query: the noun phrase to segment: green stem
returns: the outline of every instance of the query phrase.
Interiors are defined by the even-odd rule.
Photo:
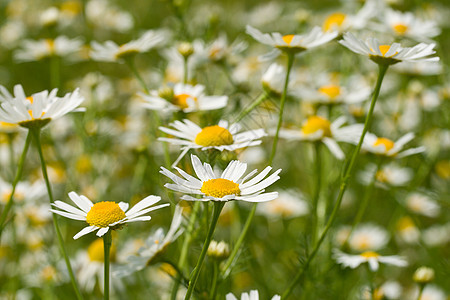
[[[58,224],[56,215],[52,213],[53,222],[57,236],[60,249],[64,257],[65,262],[70,276],[72,285],[75,291],[77,299],[79,300],[83,299],[77,284],[65,247],[62,235]],[[33,136],[35,141],[36,146],[40,158],[43,176],[45,181],[49,197],[50,203],[54,203],[54,200],[52,190],[48,176],[47,169],[45,161],[43,154],[42,149],[40,138],[40,128],[31,128],[29,130]]]
[[[184,57],[184,70],[183,83],[186,84],[188,83],[188,57]]]
[[[149,91],[145,82],[143,79],[135,66],[134,59],[134,57],[130,57],[126,59],[125,60],[125,61],[129,68],[132,72],[135,77],[139,82],[141,86],[148,95],[149,93]]]
[[[281,97],[279,117],[276,132],[274,138],[272,149],[269,161],[269,165],[271,165],[275,155],[278,141],[279,131],[281,127],[284,108],[285,103],[287,94],[287,88],[288,86],[290,73],[294,62],[295,57],[294,54],[290,53],[288,55],[288,62],[287,71],[285,79],[283,92]]]
[[[10,162],[10,166],[11,178],[13,182],[14,180],[12,177],[14,173],[15,169],[15,154],[13,142],[14,142],[14,138],[15,134],[13,133],[6,133],[8,142],[9,158]]]
[[[51,88],[59,88],[60,86],[60,58],[57,56],[53,55],[50,59],[50,80]]]
[[[111,232],[109,229],[108,232],[103,236],[104,248],[104,300],[109,300],[110,284],[110,251],[112,243],[112,239]]]
[[[28,132],[22,153],[19,160],[15,177],[12,184],[12,189],[7,203],[5,207],[2,212],[0,219],[0,238],[2,233],[8,213],[11,209],[13,205],[13,199],[16,187],[19,181],[22,176],[24,163],[29,146],[30,145],[31,137],[30,133]]]
[[[379,72],[370,107],[365,121],[364,128],[357,146],[354,150],[349,164],[346,170],[341,182],[339,194],[332,212],[329,218],[325,228],[313,250],[307,259],[303,267],[298,272],[287,289],[283,293],[281,298],[284,299],[290,295],[297,283],[308,268],[318,251],[328,232],[337,216],[337,213],[339,209],[348,184],[350,178],[352,174],[353,168],[360,151],[365,135],[369,129],[372,118],[373,112],[380,90],[383,79],[389,65],[383,65],[379,64]]]
[[[217,284],[219,269],[219,263],[218,261],[214,261],[213,268],[213,275],[212,284],[210,292],[210,299],[213,300],[216,298],[217,290]]]
[[[185,237],[180,254],[178,265],[181,270],[183,270],[186,263],[187,258],[188,250],[192,241],[192,233],[194,229],[197,217],[197,214],[201,204],[200,201],[196,201],[193,206],[193,208],[186,231]],[[171,300],[175,300],[176,298],[181,279],[181,274],[178,274],[171,293]]]
[[[265,100],[266,100],[268,96],[266,92],[265,92],[262,94],[256,99],[244,110],[243,110],[235,121],[235,123],[239,122],[240,121],[248,114],[254,109],[258,106]]]
[[[315,245],[317,241],[319,228],[318,213],[318,206],[320,195],[321,185],[322,171],[321,148],[321,142],[314,142],[315,158],[315,170],[316,182],[315,189],[312,202],[313,206],[312,235],[312,244]]]
[[[205,257],[210,243],[221,212],[225,202],[217,201],[214,203],[214,207],[213,216],[210,225],[208,233],[206,238],[199,258],[196,266],[193,271],[193,273],[190,279],[188,289],[184,300],[189,300],[191,297],[199,276],[202,265]]]
[[[417,298],[415,299],[420,300],[421,300],[422,296],[425,286],[425,284],[420,284],[419,292]]]

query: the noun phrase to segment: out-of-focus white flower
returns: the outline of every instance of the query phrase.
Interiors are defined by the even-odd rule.
[[[358,178],[361,183],[365,185],[369,184],[374,176],[377,182],[377,186],[382,188],[387,189],[391,186],[402,186],[408,183],[413,177],[413,171],[409,168],[404,168],[397,165],[397,164],[392,163],[387,165],[382,166],[380,170],[377,171],[377,168],[375,164],[371,164],[367,165],[365,169],[358,174]]]
[[[279,135],[282,138],[289,140],[317,141],[321,141],[325,144],[335,157],[341,160],[345,158],[344,154],[337,143],[338,142],[344,142],[354,144],[358,142],[363,128],[363,124],[355,124],[343,127],[342,126],[346,121],[346,117],[341,117],[337,119],[332,123],[324,117],[318,116],[310,116],[303,124],[301,129],[281,129]]]
[[[418,288],[414,289],[414,291],[405,299],[409,300],[413,300],[415,299],[422,300],[446,300],[448,299],[446,293],[440,288],[435,285],[426,285],[424,289],[420,298],[418,298],[419,290]]]
[[[5,48],[11,49],[16,48],[17,44],[21,42],[26,33],[26,28],[22,21],[18,20],[6,20],[0,29],[0,39],[2,42],[2,47],[7,47]]]
[[[386,246],[387,242],[389,241],[389,237],[387,231],[383,228],[379,226],[372,224],[362,224],[354,230],[348,240],[348,244],[352,250],[358,252],[371,251],[375,251],[380,249]]]
[[[410,217],[406,216],[401,218],[400,218],[396,225],[396,229],[397,229],[396,233],[399,239],[409,244],[413,244],[418,242],[420,237],[420,231],[415,225],[413,221]]]
[[[70,60],[76,60],[80,58],[79,55],[83,45],[83,41],[79,38],[71,39],[65,36],[59,36],[53,40],[54,39],[43,39],[36,41],[31,40],[27,40],[23,41],[22,45],[22,49],[17,50],[14,56],[16,60],[23,62],[32,61],[36,61],[41,60],[47,57],[56,56],[62,57],[66,58]]]
[[[425,243],[426,244],[431,247],[435,247],[444,245],[450,242],[450,223],[446,223],[448,224],[438,225],[434,225],[422,231],[422,237]]]
[[[424,266],[419,268],[414,272],[413,279],[414,281],[421,284],[428,283],[434,280],[435,274],[434,269],[428,267],[424,267]]]
[[[109,1],[105,0],[90,0],[86,5],[86,16],[90,23],[101,29],[108,29],[115,30],[121,32],[125,32],[133,28],[134,24],[133,16],[129,13],[125,11],[122,11]]]
[[[36,181],[32,183],[25,181],[20,181],[16,186],[14,194],[14,200],[17,202],[25,202],[29,203],[30,201],[34,203],[44,195],[46,194],[45,182],[40,181]],[[3,180],[4,179],[0,178],[0,203],[6,204],[8,201],[12,191],[12,184]]]
[[[240,300],[259,300],[259,294],[257,290],[252,290],[248,293],[242,293]],[[238,300],[232,293],[228,293],[226,296],[226,300]],[[276,295],[272,297],[271,300],[279,300],[282,298],[278,295]]]
[[[333,256],[337,263],[341,264],[345,267],[349,267],[354,269],[364,263],[368,263],[370,269],[374,272],[378,270],[380,263],[384,264],[397,266],[400,267],[404,267],[408,265],[407,261],[402,257],[396,255],[392,256],[382,256],[375,252],[370,251],[364,252],[358,255],[353,255],[344,253],[334,248],[334,252]]]
[[[387,138],[381,137],[377,137],[375,134],[367,133],[364,139],[362,147],[363,150],[379,155],[390,157],[402,158],[408,156],[415,154],[420,153],[425,151],[425,147],[412,148],[402,151],[403,147],[414,138],[414,133],[408,133],[403,136],[396,141],[395,142]]]
[[[392,69],[400,73],[405,74],[411,75],[432,76],[441,74],[444,70],[442,63],[439,61],[435,62],[417,62],[413,64],[406,62],[402,62],[397,64],[392,67]]]
[[[440,206],[429,196],[423,193],[414,192],[408,195],[405,200],[406,207],[413,212],[419,214],[429,217],[437,217],[440,212]]]
[[[309,207],[306,201],[304,196],[298,192],[290,190],[288,191],[283,191],[279,192],[279,197],[271,201],[259,204],[257,208],[258,213],[266,216],[271,219],[286,218],[293,218],[303,216],[309,213]]]
[[[230,250],[229,246],[226,242],[222,241],[218,242],[214,240],[212,240],[209,246],[207,251],[207,255],[215,259],[219,260],[223,260],[227,258],[230,254]]]
[[[284,88],[284,84],[286,71],[282,65],[276,63],[272,63],[263,75],[261,79],[262,85],[266,92],[271,95],[281,96]],[[288,84],[288,85],[292,83],[292,76]]]

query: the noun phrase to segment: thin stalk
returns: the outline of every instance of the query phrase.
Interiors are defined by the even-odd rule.
[[[225,202],[217,201],[214,203],[214,207],[213,216],[210,225],[209,230],[202,249],[199,259],[190,279],[188,289],[184,300],[189,300],[191,297],[197,282],[203,262],[207,252],[210,243],[221,212]]]
[[[51,88],[59,88],[60,86],[60,58],[57,56],[54,55],[50,57],[50,80]]]
[[[218,261],[214,261],[213,268],[213,275],[212,284],[209,297],[212,300],[216,299],[217,289],[217,283],[219,271],[219,263]]]
[[[148,95],[149,93],[149,91],[145,82],[143,79],[135,66],[134,59],[134,57],[130,57],[130,58],[125,59],[125,61],[129,68],[132,72],[135,77],[139,82],[141,86]]]
[[[251,103],[246,109],[242,111],[235,121],[236,123],[240,121],[248,114],[254,109],[258,106],[265,100],[266,100],[268,96],[266,92],[263,92],[260,96]]]
[[[78,287],[65,247],[62,235],[58,224],[56,215],[52,213],[53,222],[57,236],[60,249],[64,257],[65,262],[68,270],[72,285],[75,291],[76,296],[78,300],[82,300],[83,298]],[[40,138],[40,128],[33,128],[29,130],[33,136],[35,141],[36,146],[40,158],[43,176],[46,184],[47,190],[49,196],[50,204],[54,203],[54,200],[52,190],[48,176],[47,169],[45,161],[43,154],[42,149]]]
[[[420,284],[419,292],[417,298],[415,299],[420,300],[421,300],[422,296],[425,286],[425,284]]]
[[[188,80],[188,58],[190,57],[184,57],[184,70],[183,83],[186,84],[187,84]]]
[[[315,245],[317,241],[318,237],[319,226],[318,215],[318,204],[320,196],[321,187],[322,169],[321,164],[322,166],[321,153],[321,142],[314,142],[315,158],[315,176],[316,182],[315,187],[312,204],[313,204],[312,237],[312,244]]]
[[[294,62],[295,57],[294,54],[290,53],[289,55],[288,53],[288,62],[287,71],[284,84],[284,87],[280,102],[280,109],[277,127],[276,132],[274,138],[272,149],[269,161],[269,165],[271,165],[275,155],[278,141],[279,133],[279,131],[281,127],[283,115],[284,107],[286,99],[290,73]]]
[[[112,239],[111,232],[110,230],[103,236],[104,248],[104,300],[109,300],[110,284],[110,251],[112,243]]]
[[[372,118],[373,112],[380,90],[382,82],[388,68],[388,65],[383,65],[379,64],[379,72],[371,103],[368,114],[367,114],[363,130],[358,144],[354,150],[352,156],[341,182],[339,194],[332,212],[329,218],[324,230],[310,255],[308,257],[303,267],[298,272],[288,287],[283,293],[281,298],[284,299],[290,295],[295,286],[307,269],[317,253],[329,230],[332,226],[335,220],[348,184],[350,178],[352,174],[353,168],[360,151],[365,135],[369,129]]]
[[[2,212],[0,219],[0,238],[2,233],[8,213],[11,209],[13,205],[13,199],[16,187],[21,177],[22,177],[23,169],[24,164],[27,152],[28,151],[31,139],[31,135],[30,132],[28,132],[22,153],[19,160],[15,177],[12,184],[12,189],[7,203],[5,207]]]
[[[183,270],[186,263],[188,251],[192,240],[192,233],[194,229],[197,217],[197,214],[201,204],[200,201],[196,201],[193,206],[193,210],[192,210],[188,225],[179,258],[178,265],[181,270]],[[176,298],[181,279],[181,274],[178,274],[171,293],[171,300],[175,300]]]
[[[7,133],[8,148],[9,152],[10,168],[11,175],[10,175],[12,180],[14,180],[12,177],[14,173],[15,169],[15,158],[14,143],[13,145],[14,139],[14,133]]]

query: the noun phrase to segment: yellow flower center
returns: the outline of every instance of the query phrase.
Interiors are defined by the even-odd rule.
[[[380,171],[377,171],[375,175],[376,179],[380,182],[385,182],[385,183],[389,181],[389,179],[388,174],[384,171],[382,170],[378,170]]]
[[[364,236],[358,236],[354,243],[354,247],[358,250],[364,250],[369,249],[371,244],[370,242],[370,238],[368,236]]]
[[[103,239],[96,239],[95,241],[90,244],[87,250],[88,256],[91,261],[94,261],[103,263],[104,261],[104,246]],[[112,244],[110,250],[110,261],[115,261],[115,257],[116,253],[115,244]]]
[[[398,221],[397,225],[397,229],[400,231],[402,231],[415,228],[415,227],[414,223],[410,217],[403,217]]]
[[[187,101],[188,99],[192,99],[196,102],[197,102],[197,98],[192,96],[188,94],[181,94],[179,95],[175,95],[173,98],[173,104],[178,106],[183,109],[185,109],[189,107]]]
[[[227,195],[239,195],[240,193],[239,184],[229,180],[221,178],[213,179],[203,182],[201,189],[201,192],[208,196],[217,198],[221,198]]]
[[[334,13],[330,15],[329,15],[323,24],[323,30],[325,31],[329,31],[337,27],[338,28],[340,28],[346,18],[346,15],[342,13]]]
[[[55,45],[54,40],[50,39],[46,39],[45,41],[47,48],[50,53],[53,53],[55,49]],[[29,98],[31,98],[30,96]]]
[[[336,85],[330,84],[332,85],[328,85],[320,87],[318,91],[323,94],[327,96],[332,100],[333,100],[338,96],[340,95],[340,87]]]
[[[386,150],[384,151],[386,152],[390,151],[394,146],[394,142],[389,139],[385,138],[377,138],[373,145],[375,147],[380,145],[384,145]]]
[[[287,35],[284,35],[282,38],[285,43],[289,45],[290,45],[295,35],[291,34]]]
[[[126,216],[124,212],[117,203],[109,201],[105,201],[103,202],[99,202],[93,205],[89,212],[88,212],[86,217],[86,221],[89,225],[104,228],[109,226],[109,225],[119,221],[125,218]]]
[[[381,52],[383,57],[385,57],[386,53],[389,51],[390,47],[390,45],[380,45],[379,48],[380,52]],[[397,54],[399,52],[396,52],[390,56],[388,57],[391,57]]]
[[[394,31],[398,34],[400,35],[404,35],[408,29],[409,29],[407,25],[401,24],[397,24],[393,26]]]
[[[312,116],[307,119],[307,120],[302,127],[301,130],[303,133],[308,135],[317,132],[318,130],[322,130],[323,132],[323,136],[331,137],[331,134],[330,123],[327,119],[317,116]]]
[[[46,281],[50,281],[54,280],[57,274],[57,272],[55,268],[51,266],[47,266],[42,269],[41,274],[42,278]]]
[[[195,142],[196,144],[207,147],[208,146],[214,146],[229,145],[233,143],[233,137],[231,133],[226,129],[217,125],[213,125],[215,126],[210,126],[203,128],[201,132],[196,135]]]
[[[371,251],[367,251],[362,253],[359,255],[367,259],[371,258],[375,258],[379,257],[379,254],[375,252]]]

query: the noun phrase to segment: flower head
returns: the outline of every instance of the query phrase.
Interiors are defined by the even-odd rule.
[[[403,13],[403,12],[388,9],[384,15],[385,16],[384,21],[385,27],[388,31],[397,36],[402,37],[408,37],[417,40],[421,41],[428,40],[440,34],[440,29],[434,21],[423,21],[414,16],[412,13],[408,12]]]
[[[149,196],[142,200],[133,207],[128,210],[129,204],[123,202],[117,203],[110,201],[105,201],[93,203],[86,197],[73,192],[69,192],[69,198],[79,207],[77,208],[60,201],[55,201],[52,206],[59,209],[51,209],[52,212],[71,219],[85,221],[89,226],[84,228],[73,237],[76,239],[98,229],[97,236],[103,236],[110,229],[114,230],[119,228],[126,223],[140,221],[148,221],[152,217],[143,215],[149,212],[170,205],[168,204],[162,204],[157,206],[149,207],[162,199],[156,196]]]
[[[17,50],[15,54],[15,59],[22,62],[31,61],[36,61],[41,60],[48,57],[54,56],[67,57],[72,60],[78,58],[79,55],[82,48],[83,42],[81,39],[70,39],[65,36],[60,36],[55,39],[42,39],[37,41],[29,40],[25,40],[22,45],[22,49]]]
[[[347,254],[335,249],[333,255],[337,262],[345,267],[356,268],[362,264],[367,262],[369,264],[369,268],[373,271],[377,271],[380,263],[397,266],[400,267],[404,267],[408,265],[407,261],[403,258],[399,256],[382,256],[376,252],[371,251],[367,251],[360,254],[355,255]]]
[[[259,300],[259,292],[256,290],[252,290],[248,293],[242,293],[241,298],[241,300]],[[226,300],[238,300],[232,293],[228,293],[226,296]],[[279,300],[282,298],[278,295],[274,295],[271,299],[272,300]]]
[[[402,152],[403,147],[414,138],[414,133],[408,133],[403,136],[396,141],[395,142],[387,138],[383,137],[378,137],[371,133],[367,133],[364,140],[362,147],[365,150],[374,154],[388,157],[392,157],[401,158],[426,151],[424,147],[411,148]]]

